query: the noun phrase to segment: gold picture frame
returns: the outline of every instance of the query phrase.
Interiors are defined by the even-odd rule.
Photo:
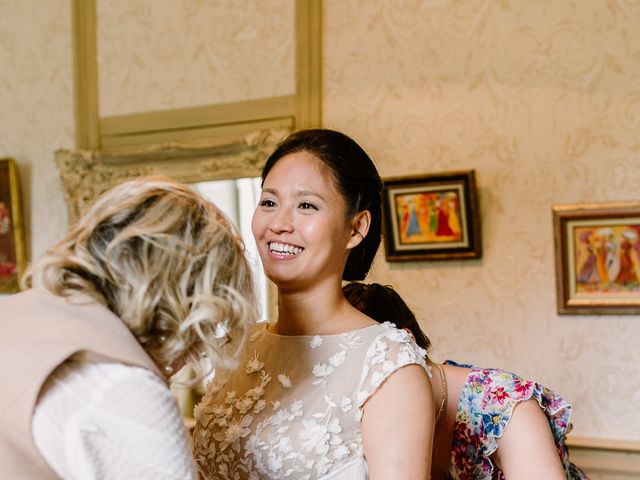
[[[556,274],[557,308],[558,314],[640,314],[640,201],[593,203],[557,205],[552,207],[553,216]]]
[[[384,240],[387,261],[424,261],[480,258],[482,253],[481,228],[475,170],[466,170],[416,176],[388,178],[384,180],[383,196]]]
[[[12,158],[1,158],[0,163],[0,294],[11,294],[19,291],[19,279],[24,272],[26,264],[26,257],[18,173],[15,162]]]

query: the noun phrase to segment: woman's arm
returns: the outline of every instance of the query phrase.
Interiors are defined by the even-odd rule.
[[[506,479],[530,479],[565,480],[566,476],[561,463],[547,418],[536,401],[532,399],[517,405],[510,420],[501,437],[497,439],[498,449],[494,454],[494,460],[503,472]]]
[[[193,480],[196,474],[187,436],[174,398],[162,379],[145,369],[118,364],[67,362],[56,370],[49,381],[53,384],[36,408],[32,426],[35,443],[51,467],[63,478],[128,478],[162,480]]]
[[[375,393],[367,400],[363,407],[362,430],[363,446],[371,480],[384,479],[429,479],[434,423],[434,408],[429,380],[424,368],[414,363],[401,368],[388,377]]]

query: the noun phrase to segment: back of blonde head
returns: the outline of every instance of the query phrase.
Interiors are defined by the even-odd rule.
[[[59,296],[70,296],[78,292],[91,295],[120,317],[158,365],[168,365],[185,356],[198,369],[197,357],[205,353],[215,366],[232,354],[222,355],[223,345],[229,344],[236,348],[224,348],[225,352],[237,351],[244,341],[248,325],[256,320],[255,302],[250,268],[244,254],[244,245],[223,214],[213,205],[184,185],[164,177],[147,177],[121,184],[104,194],[82,217],[64,238],[31,267],[23,280],[23,286],[40,286]]]

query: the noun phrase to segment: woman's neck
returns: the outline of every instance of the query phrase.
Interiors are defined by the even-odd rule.
[[[314,289],[301,291],[279,291],[278,304],[278,322],[269,326],[269,331],[283,335],[321,335],[341,333],[366,326],[375,322],[354,309],[343,296],[340,285],[336,286],[318,286]]]

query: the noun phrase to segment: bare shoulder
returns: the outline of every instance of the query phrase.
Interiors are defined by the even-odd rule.
[[[379,388],[364,404],[361,430],[365,455],[367,459],[371,479],[386,478],[425,478],[430,469],[430,453],[432,449],[434,409],[429,378],[423,367],[415,364],[409,364],[400,368],[387,378]]]
[[[510,420],[501,437],[497,439],[498,449],[494,455],[494,459],[504,473],[506,478],[529,478],[566,479],[564,471],[555,447],[555,442],[546,416],[534,398],[516,405]]]

